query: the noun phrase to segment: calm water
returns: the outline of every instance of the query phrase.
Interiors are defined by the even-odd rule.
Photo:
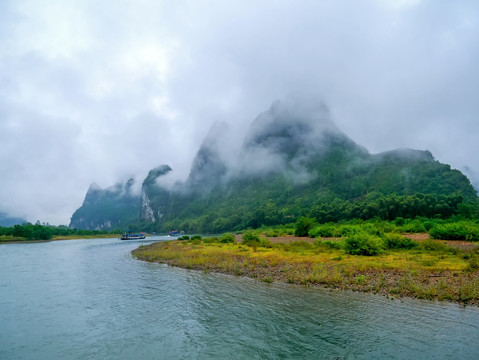
[[[129,252],[142,242],[126,242],[113,239],[59,241],[47,243],[0,245],[0,359],[279,359],[479,359],[479,309],[411,300],[390,300],[373,295],[312,289],[280,284],[266,284],[248,279],[185,270],[133,260]]]

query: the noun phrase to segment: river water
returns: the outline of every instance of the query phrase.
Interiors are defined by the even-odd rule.
[[[0,359],[479,359],[479,308],[414,300],[391,300],[376,295],[308,288],[283,284],[267,284],[245,278],[200,272],[147,263],[132,259],[130,251],[146,241],[120,241],[116,239],[96,239],[0,245]]]

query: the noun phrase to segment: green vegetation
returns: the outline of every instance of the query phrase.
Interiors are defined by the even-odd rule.
[[[385,243],[378,237],[366,234],[367,233],[360,233],[351,235],[345,238],[343,247],[345,252],[352,255],[363,255],[370,256],[377,255],[383,252],[385,245]]]
[[[280,177],[273,177],[269,179],[250,179],[246,181],[238,181],[233,188],[219,188],[209,196],[207,201],[201,196],[193,194],[179,195],[175,205],[165,211],[164,221],[154,224],[143,223],[146,229],[159,231],[174,228],[179,228],[187,232],[214,233],[251,228],[254,229],[266,226],[294,224],[298,221],[311,221],[304,224],[306,232],[315,223],[339,222],[356,219],[377,219],[393,221],[398,218],[412,219],[419,217],[438,219],[446,219],[452,216],[461,216],[466,219],[478,217],[479,211],[478,203],[469,199],[466,203],[463,196],[456,194],[448,195],[426,194],[402,195],[384,195],[378,192],[374,192],[352,199],[336,198],[334,193],[312,185],[295,185]],[[417,232],[425,229],[415,227],[414,223],[409,222],[407,232]],[[298,229],[300,235],[304,230]]]
[[[404,296],[479,304],[479,245],[475,236],[479,221],[456,216],[448,219],[419,217],[414,219],[397,218],[393,221],[356,219],[339,223],[317,224],[312,218],[301,218],[294,224],[279,225],[244,231],[238,241],[231,232],[215,237],[178,242],[159,243],[141,247],[133,252],[134,256],[141,260],[161,262],[186,268],[220,272],[251,277],[267,283],[278,281],[307,285],[314,285],[378,293],[390,296]],[[299,239],[291,234],[307,235]],[[439,233],[443,236],[442,240],[436,240]],[[423,235],[411,232],[419,229]],[[310,229],[306,234],[303,229]]]
[[[233,234],[229,233],[225,233],[219,238],[219,242],[222,243],[234,243],[235,241],[235,236]]]
[[[72,226],[86,228],[130,226],[141,230],[160,233],[174,228],[190,233],[219,233],[303,222],[303,228],[296,227],[297,235],[307,234],[314,223],[342,222],[357,219],[367,220],[374,219],[387,220],[424,218],[443,219],[458,216],[468,219],[479,217],[478,197],[468,178],[459,171],[435,160],[430,152],[404,149],[372,155],[339,131],[326,131],[316,138],[312,138],[316,122],[290,113],[288,119],[282,118],[271,122],[278,114],[271,110],[268,120],[261,116],[257,118],[238,155],[245,169],[236,169],[234,165],[225,163],[216,137],[210,136],[206,138],[196,155],[189,176],[184,183],[177,183],[172,187],[161,186],[161,178],[172,170],[167,164],[151,170],[143,183],[141,197],[128,190],[132,186],[119,184],[104,190],[92,187],[88,192],[83,205],[72,217]],[[263,153],[271,153],[278,162],[276,167],[265,165],[260,169],[248,168],[248,163],[255,164],[255,154],[259,147]],[[409,232],[424,231],[419,223],[407,222]]]
[[[37,222],[36,224],[26,223],[19,225],[15,225],[11,227],[0,227],[0,242],[13,241],[49,240],[56,238],[67,239],[87,237],[99,237],[114,236],[115,232],[111,233],[106,231],[92,230],[80,230],[63,226],[55,226],[44,224],[43,225]]]
[[[350,235],[362,233],[378,236],[384,238],[385,234],[389,236],[389,242],[392,242],[391,234],[410,233],[429,233],[430,237],[434,239],[451,240],[460,240],[479,241],[479,219],[466,219],[457,216],[446,219],[436,218],[432,219],[421,217],[413,219],[408,219],[398,218],[394,221],[386,221],[378,219],[366,220],[357,219],[336,224],[332,223],[320,224],[310,229],[308,235],[313,238],[318,237],[344,237]]]
[[[120,229],[120,233],[126,229],[133,232],[144,231],[138,225],[138,215],[140,212],[140,197],[132,189],[135,180],[131,179],[124,183],[118,183],[110,187],[103,189],[94,184],[91,185],[86,194],[83,205],[75,211],[71,218],[70,227],[80,229],[99,229],[109,231]]]
[[[317,223],[315,219],[309,217],[301,216],[297,221],[295,225],[295,236],[308,236],[309,232],[316,224]]]
[[[165,242],[142,246],[132,252],[135,257],[144,261],[160,262],[189,269],[218,272],[255,278],[263,282],[269,283],[276,281],[307,285],[318,285],[335,288],[378,293],[390,296],[409,296],[419,298],[461,302],[475,304],[479,304],[479,247],[475,246],[464,248],[451,246],[440,241],[430,239],[419,242],[394,233],[388,233],[381,236],[370,235],[363,231],[333,240],[311,239],[279,242],[264,237],[260,231],[248,231],[243,233],[241,242],[223,242],[224,237],[231,239],[231,234],[197,240]]]
[[[450,223],[436,224],[431,228],[429,232],[432,238],[438,239],[453,240],[464,240],[479,241],[479,224],[468,221],[459,221]]]

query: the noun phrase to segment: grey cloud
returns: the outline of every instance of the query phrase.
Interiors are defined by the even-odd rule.
[[[476,138],[479,131],[478,113],[479,73],[475,60],[479,57],[479,5],[474,1],[300,1],[247,1],[175,2],[150,0],[139,4],[126,1],[106,1],[56,2],[54,7],[46,7],[42,1],[20,2],[7,1],[0,4],[0,122],[2,147],[0,157],[3,167],[11,170],[3,178],[0,193],[0,210],[35,220],[66,224],[72,212],[79,206],[90,183],[97,182],[104,188],[132,176],[143,179],[151,168],[166,163],[174,169],[169,182],[186,179],[196,153],[214,121],[226,121],[231,128],[231,135],[224,135],[227,143],[235,145],[223,157],[230,159],[239,147],[250,123],[275,100],[289,97],[323,99],[330,110],[331,118],[341,130],[373,153],[403,147],[431,150],[437,159],[460,169],[468,166],[471,176],[479,173]]]

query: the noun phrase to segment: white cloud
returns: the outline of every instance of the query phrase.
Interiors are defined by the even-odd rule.
[[[400,147],[430,149],[438,159],[459,168],[467,165],[473,173],[479,173],[479,164],[475,156],[475,134],[479,133],[477,94],[479,90],[479,72],[475,63],[479,53],[478,34],[479,5],[473,1],[446,2],[401,0],[321,1],[171,1],[15,0],[0,3],[0,121],[1,161],[8,173],[4,174],[0,194],[0,209],[35,220],[67,223],[71,214],[81,203],[89,183],[94,181],[105,187],[130,174],[144,175],[151,168],[163,163],[170,164],[177,176],[186,176],[194,154],[212,124],[217,120],[230,122],[239,138],[258,113],[266,110],[275,99],[290,96],[316,96],[327,103],[339,128],[374,152]]]

